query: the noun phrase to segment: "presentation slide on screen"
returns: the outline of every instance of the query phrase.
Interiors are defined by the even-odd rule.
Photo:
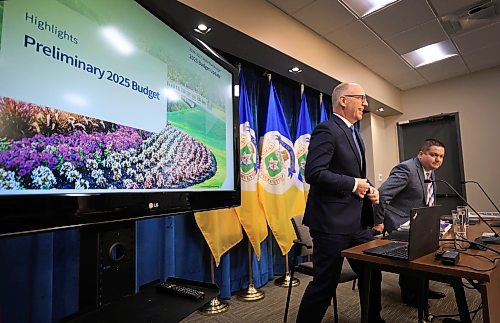
[[[233,151],[233,117],[232,74],[132,0],[19,0],[15,1],[0,1],[0,194],[56,194],[86,192],[102,192],[186,190],[230,190],[234,188]]]

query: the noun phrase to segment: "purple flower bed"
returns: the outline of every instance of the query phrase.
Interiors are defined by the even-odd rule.
[[[120,125],[112,124],[107,128],[115,130],[111,132],[94,132],[88,133],[82,130],[77,130],[68,133],[38,134],[31,137],[16,139],[0,138],[0,189],[16,190],[29,189],[122,189],[185,188],[202,182],[212,177],[217,170],[215,157],[209,149],[189,135],[168,124],[160,133],[152,133]],[[46,108],[24,104],[20,104],[22,115],[14,113],[20,120],[34,117],[28,113],[30,107],[39,111]],[[55,115],[64,117],[64,111],[56,110]],[[0,104],[0,117],[2,112]],[[86,117],[75,116],[82,119]]]
[[[41,135],[37,135],[31,138],[24,138],[21,140],[12,142],[10,149],[4,151],[0,151],[0,163],[6,170],[15,170],[20,177],[30,173],[35,168],[39,166],[45,166],[51,169],[59,169],[64,162],[71,162],[74,166],[83,167],[87,159],[92,159],[101,160],[104,156],[112,151],[116,151],[127,150],[131,148],[137,148],[142,143],[142,139],[135,129],[124,127],[118,127],[117,131],[113,133],[94,133],[88,134],[82,131],[76,131],[75,133],[68,135],[55,134],[49,137]]]

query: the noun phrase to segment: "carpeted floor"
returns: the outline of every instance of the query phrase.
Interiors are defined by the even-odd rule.
[[[276,322],[283,322],[287,288],[276,286],[272,281],[260,289],[265,292],[265,298],[259,301],[251,302],[240,301],[235,295],[228,301],[229,305],[228,310],[221,314],[208,316],[195,312],[181,322],[183,323],[194,322],[236,322],[240,323],[251,322],[269,323]],[[401,303],[399,293],[398,276],[391,273],[383,273],[382,296],[383,304],[382,317],[389,323],[417,322],[417,310]],[[339,315],[339,322],[358,323],[360,319],[360,310],[358,294],[358,290],[351,290],[352,283],[348,282],[340,285],[337,290]],[[430,300],[430,313],[435,316],[446,314],[458,314],[452,288],[446,284],[431,282],[430,286],[432,289],[445,292],[447,296],[440,300]],[[288,322],[295,322],[299,303],[305,288],[311,277],[297,273],[297,277],[301,282],[299,286],[293,288],[289,313]],[[480,294],[475,290],[465,288],[470,311],[477,309],[481,302]],[[333,322],[333,313],[331,305],[322,322]],[[472,322],[482,322],[482,313],[480,310]],[[435,317],[432,322],[442,322],[443,318]]]

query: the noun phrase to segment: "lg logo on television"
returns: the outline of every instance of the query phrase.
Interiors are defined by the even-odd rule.
[[[153,209],[158,208],[159,204],[160,203],[155,203],[151,202],[150,204],[149,202],[149,209]]]

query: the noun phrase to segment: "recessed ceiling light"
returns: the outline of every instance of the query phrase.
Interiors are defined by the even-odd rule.
[[[210,32],[211,30],[212,29],[204,24],[199,24],[195,29],[194,27],[194,31],[195,31],[201,34],[206,34]]]
[[[448,40],[446,40],[441,42],[432,44],[415,50],[408,53],[401,55],[407,61],[415,68],[430,64],[450,57],[457,56],[458,54],[453,44]]]
[[[383,8],[396,1],[397,0],[343,0],[346,5],[356,13],[359,17],[363,17],[378,10]]]
[[[375,110],[378,112],[384,112],[385,111],[383,107],[381,107]]]
[[[288,70],[290,73],[300,73],[303,71],[298,67],[296,66]]]

